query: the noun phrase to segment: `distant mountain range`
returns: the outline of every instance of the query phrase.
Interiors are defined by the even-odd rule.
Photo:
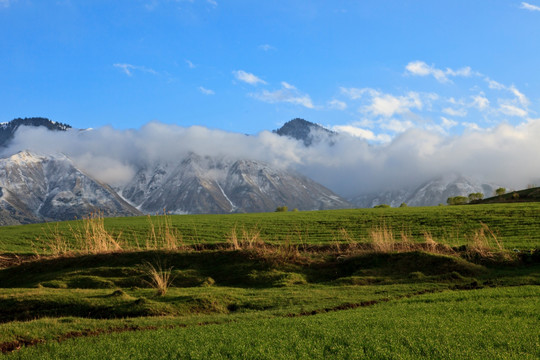
[[[344,199],[325,187],[298,173],[255,160],[202,156],[192,153],[173,162],[160,161],[138,166],[132,179],[113,188],[89,176],[68,157],[60,154],[39,154],[28,151],[23,151],[0,160],[0,225],[80,218],[94,211],[100,211],[106,216],[123,216],[160,213],[164,211],[181,214],[256,212],[274,211],[278,206],[287,206],[291,209],[310,210],[367,207],[383,204],[398,206],[403,203],[413,206],[428,206],[445,203],[448,197],[480,192],[490,196],[498,186],[479,182],[455,173],[425,181],[416,187],[376,193],[365,193],[358,188],[358,196],[348,200]],[[302,119],[293,119],[273,132],[302,142],[305,147],[313,146],[322,141],[333,144],[340,140],[338,134],[321,126]],[[42,118],[26,118],[0,124],[0,146],[5,147],[12,140],[20,126],[44,127],[53,131],[65,131],[71,129],[69,125],[58,123]]]
[[[387,204],[393,207],[397,207],[404,203],[410,206],[434,206],[440,204],[446,204],[449,197],[460,196],[467,196],[472,193],[482,193],[486,196],[492,195],[496,189],[501,186],[492,184],[482,183],[473,179],[457,174],[453,173],[430,180],[417,187],[377,193],[362,194],[350,200],[356,207],[371,207],[382,204]]]

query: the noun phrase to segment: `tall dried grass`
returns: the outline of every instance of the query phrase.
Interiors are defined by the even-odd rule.
[[[392,229],[389,228],[384,225],[380,225],[372,229],[369,233],[369,238],[372,245],[374,251],[377,252],[387,253],[392,252],[396,250],[396,243]]]
[[[162,264],[161,261],[157,260],[155,265],[147,261],[143,262],[142,268],[143,272],[148,276],[149,280],[144,281],[156,290],[158,296],[162,296],[166,294],[168,289],[172,283],[174,279],[172,275],[172,271],[173,267],[166,268],[166,264]]]

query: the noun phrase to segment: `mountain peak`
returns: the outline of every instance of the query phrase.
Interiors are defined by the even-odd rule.
[[[336,134],[334,132],[327,129],[322,126],[308,121],[300,118],[295,118],[285,123],[282,127],[277,130],[274,130],[274,132],[281,136],[287,136],[299,140],[303,141],[305,146],[310,146],[317,137],[319,137],[315,135],[332,136]]]
[[[17,118],[12,120],[8,122],[0,123],[0,147],[5,147],[8,143],[13,138],[16,131],[20,126],[43,127],[50,130],[55,131],[66,131],[72,127],[67,124],[56,122],[46,118],[38,117],[32,117],[30,118]]]

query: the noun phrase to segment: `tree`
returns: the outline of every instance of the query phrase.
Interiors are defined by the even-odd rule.
[[[462,205],[467,204],[469,200],[468,197],[462,196],[457,196],[453,197],[449,197],[446,202],[450,205]]]
[[[286,206],[280,206],[276,208],[275,212],[286,212],[288,211],[288,207]]]
[[[407,204],[403,202],[403,203],[400,204],[400,208],[407,207],[409,206]]]
[[[382,204],[374,206],[374,208],[390,208],[391,206],[387,204]]]
[[[495,195],[500,196],[504,195],[506,192],[506,188],[502,187],[495,189]]]
[[[469,202],[473,202],[478,200],[482,200],[484,196],[484,194],[479,192],[475,193],[472,193],[468,195]]]

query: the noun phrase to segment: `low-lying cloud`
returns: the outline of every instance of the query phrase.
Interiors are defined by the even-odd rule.
[[[387,143],[375,145],[362,138],[345,133],[332,137],[331,141],[322,141],[306,148],[302,142],[265,131],[252,136],[195,126],[187,128],[155,122],[149,123],[137,130],[119,130],[109,127],[85,131],[51,132],[44,129],[23,127],[19,129],[13,142],[1,155],[6,156],[20,150],[27,149],[43,153],[65,153],[81,168],[100,180],[113,185],[120,185],[130,180],[139,168],[159,161],[168,162],[178,162],[192,152],[202,156],[213,156],[264,161],[276,166],[291,168],[323,184],[342,196],[349,197],[363,193],[397,189],[417,185],[434,177],[453,172],[513,188],[520,188],[540,178],[540,162],[536,156],[540,151],[540,118],[517,126],[503,124],[489,130],[467,131],[462,135],[450,137],[437,132],[413,128],[407,130]]]

